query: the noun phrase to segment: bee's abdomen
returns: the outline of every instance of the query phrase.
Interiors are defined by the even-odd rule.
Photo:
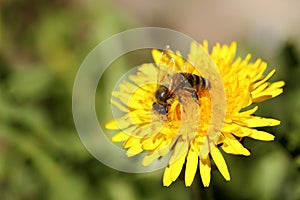
[[[189,83],[191,87],[198,91],[203,91],[207,89],[209,89],[209,81],[206,79],[204,77],[189,73],[181,72],[180,74],[185,77],[188,82]]]

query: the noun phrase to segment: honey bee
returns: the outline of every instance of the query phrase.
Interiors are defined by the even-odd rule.
[[[186,72],[179,72],[175,70],[177,65],[182,64],[186,65],[188,63],[184,59],[167,50],[163,50],[161,53],[161,64],[166,66],[165,67],[159,66],[158,76],[157,80],[158,82],[158,86],[154,94],[155,100],[152,107],[154,111],[155,111],[161,115],[167,115],[169,108],[177,97],[179,103],[184,103],[188,104],[188,102],[182,102],[181,95],[185,95],[185,96],[189,95],[193,100],[198,101],[198,97],[197,93],[203,91],[210,89],[210,84],[208,80],[201,76],[194,74]],[[173,56],[177,56],[176,58],[180,63],[176,63]],[[161,83],[165,82],[165,84]]]

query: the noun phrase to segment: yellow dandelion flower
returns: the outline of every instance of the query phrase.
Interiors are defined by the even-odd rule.
[[[153,161],[172,152],[163,176],[163,185],[168,186],[177,179],[185,164],[185,185],[190,186],[194,179],[197,169],[199,169],[201,178],[204,186],[209,187],[211,176],[211,158],[226,181],[230,181],[229,171],[220,149],[229,154],[249,156],[250,152],[241,144],[240,139],[246,137],[252,138],[257,140],[270,141],[274,140],[274,136],[266,132],[256,130],[255,127],[275,126],[280,124],[279,120],[254,116],[259,106],[251,107],[248,106],[277,96],[283,92],[284,81],[271,83],[267,81],[274,75],[275,69],[266,75],[263,75],[268,65],[260,59],[250,63],[250,53],[244,59],[240,58],[234,59],[237,46],[234,41],[230,46],[217,44],[213,48],[209,54],[208,44],[205,40],[202,45],[192,42],[187,62],[178,53],[168,52],[168,56],[164,56],[162,51],[156,50],[151,51],[156,64],[144,64],[139,67],[137,74],[129,76],[130,81],[125,81],[119,85],[119,90],[113,92],[112,96],[120,101],[113,100],[110,102],[126,114],[122,117],[111,121],[106,124],[106,129],[122,130],[111,138],[115,142],[124,142],[124,147],[128,148],[127,156],[133,156],[143,152],[148,152],[141,163],[145,166],[150,165]],[[212,112],[212,101],[210,92],[206,83],[206,89],[192,90],[196,92],[196,97],[186,89],[181,90],[181,96],[173,99],[166,105],[153,106],[157,103],[156,93],[158,88],[157,84],[159,73],[157,66],[163,66],[172,68],[181,73],[182,77],[193,76],[195,80],[202,77],[195,67],[201,60],[203,47],[218,68],[224,89],[225,97],[225,113],[222,126],[214,132],[220,133],[218,139],[210,144],[209,152],[200,154],[208,136],[208,130],[211,126]],[[187,106],[182,106],[182,102],[188,102]]]

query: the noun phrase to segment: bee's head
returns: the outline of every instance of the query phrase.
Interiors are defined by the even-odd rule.
[[[160,86],[159,86],[157,90],[155,92],[155,96],[157,103],[163,105],[167,105],[167,100],[171,97],[170,92],[170,91],[166,86],[162,85]]]

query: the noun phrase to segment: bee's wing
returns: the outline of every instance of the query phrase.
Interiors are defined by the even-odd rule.
[[[154,49],[152,52],[153,57],[155,62],[158,66],[164,66],[169,68],[169,70],[173,71],[177,72],[176,71],[192,73],[194,71],[195,67],[189,62],[183,58],[179,51],[175,53],[168,48],[166,49],[160,50]]]
[[[176,73],[176,66],[175,59],[173,58],[169,55],[171,51],[166,49],[162,50],[154,49],[152,51],[152,55],[158,70],[157,77],[157,84],[160,85],[164,85],[170,88],[172,80],[172,75]]]
[[[171,51],[166,51],[165,53],[171,58],[173,59],[175,64],[174,65],[175,70],[182,72],[192,73],[194,71],[195,67],[189,62],[184,58],[182,56],[180,52],[178,51],[175,53]]]

